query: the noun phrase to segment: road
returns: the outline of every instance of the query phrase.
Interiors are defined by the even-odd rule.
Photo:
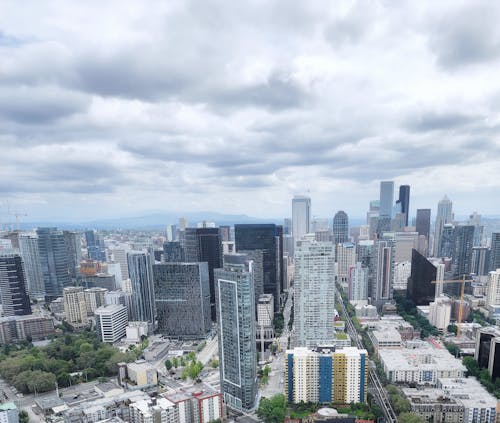
[[[378,403],[383,411],[386,422],[393,423],[397,423],[397,417],[393,409],[386,392],[382,385],[378,376],[377,372],[369,370],[369,389],[374,393]],[[358,333],[352,322],[352,320],[347,312],[340,293],[337,288],[337,295],[341,298],[339,302],[341,306],[343,314],[345,317],[346,327],[351,338],[358,348],[365,349]]]

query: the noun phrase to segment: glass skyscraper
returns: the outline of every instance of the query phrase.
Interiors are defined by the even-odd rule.
[[[333,240],[334,244],[344,243],[349,241],[348,215],[343,211],[338,211],[335,215],[333,219]]]
[[[32,314],[29,297],[27,293],[27,286],[23,263],[21,255],[14,250],[0,252],[0,297],[2,308],[3,316],[14,316],[27,315]]]
[[[304,196],[295,196],[292,200],[292,234],[296,243],[306,234],[310,232],[311,209],[311,198]]]
[[[130,320],[143,321],[154,325],[155,319],[155,306],[153,282],[153,274],[151,256],[148,252],[133,251],[127,253],[128,269],[132,289],[131,306],[132,315]]]

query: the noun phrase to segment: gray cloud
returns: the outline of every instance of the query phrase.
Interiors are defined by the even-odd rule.
[[[469,115],[459,112],[440,112],[429,111],[411,116],[404,124],[409,130],[416,132],[424,132],[446,130],[457,130],[472,123],[479,121],[485,117],[474,115]]]

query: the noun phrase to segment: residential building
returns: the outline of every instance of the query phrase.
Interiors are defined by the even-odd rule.
[[[153,265],[153,272],[155,299],[159,332],[167,336],[178,337],[197,338],[205,336],[211,328],[209,273],[207,262],[201,263],[162,263]]]
[[[452,308],[452,301],[449,297],[445,296],[440,296],[435,298],[435,301],[429,303],[429,315],[428,319],[431,324],[441,331],[446,331],[450,323]]]
[[[64,242],[68,253],[68,271],[71,278],[76,279],[78,272],[78,268],[79,264],[82,259],[81,239],[81,235],[79,232],[64,230],[63,233]]]
[[[255,298],[251,262],[241,263],[241,256],[233,256],[227,255],[225,259],[223,268],[214,270],[216,282],[216,302],[221,389],[227,406],[238,410],[249,410],[254,407],[257,393],[257,382],[256,363],[257,356],[255,340],[256,336],[255,323]],[[238,240],[238,229],[235,234]]]
[[[294,306],[294,320],[295,334],[294,347],[308,347],[333,344],[334,336],[334,329],[333,324],[335,316],[334,247],[332,243],[324,243],[315,241],[312,237],[306,237],[297,243],[295,254]]]
[[[98,287],[86,289],[84,291],[85,304],[86,302],[87,315],[89,316],[93,315],[96,309],[104,305],[105,305],[105,295],[108,291],[107,289]]]
[[[333,235],[332,240],[334,244],[338,244],[345,243],[349,241],[349,234],[348,215],[343,211],[338,211],[335,215],[333,219]]]
[[[460,278],[464,275],[468,276],[471,272],[472,264],[472,251],[474,244],[474,226],[470,225],[459,225],[455,227],[454,241],[453,260],[452,267],[456,278]]]
[[[274,300],[272,294],[263,294],[258,298],[257,313],[257,322],[258,326],[268,326],[266,327],[272,326],[274,318]]]
[[[33,315],[4,317],[0,319],[0,344],[8,344],[24,340],[35,341],[44,339],[54,334],[55,332],[53,318],[31,314]]]
[[[366,350],[362,350],[352,347],[337,349],[329,347],[319,347],[313,350],[301,347],[286,351],[285,362],[285,394],[289,403],[311,402],[316,403],[353,403],[366,402],[368,375],[368,355]]]
[[[500,305],[500,267],[494,271],[489,272],[488,276],[487,291],[487,295],[486,299],[487,305],[493,306],[496,305]]]
[[[31,314],[31,309],[30,300],[27,291],[27,283],[24,268],[24,264],[21,255],[15,250],[2,250],[0,253],[0,302],[2,306],[2,310],[3,316],[18,316]]]
[[[380,330],[373,330],[370,334],[370,338],[372,342],[374,349],[377,352],[382,349],[400,349],[402,346],[402,339],[401,335],[398,330],[391,328],[390,329]]]
[[[372,265],[372,289],[371,294],[372,304],[376,306],[379,310],[386,302],[392,300],[393,296],[394,264],[395,245],[393,240],[387,239],[376,240],[372,251],[371,267]]]
[[[87,324],[87,307],[83,287],[65,287],[63,290],[64,310],[67,321],[71,324]]]
[[[393,287],[394,291],[402,291],[406,292],[408,285],[408,279],[411,275],[411,261],[403,261],[395,263],[394,270],[394,276]]]
[[[131,304],[131,320],[138,321],[147,321],[150,325],[154,325],[155,321],[155,305],[153,279],[152,262],[151,255],[146,252],[134,251],[127,253],[128,267],[128,271],[130,278],[132,291]]]
[[[426,422],[433,423],[439,423],[443,422],[450,423],[463,423],[464,419],[465,407],[458,400],[445,395],[442,390],[434,388],[419,389],[415,388],[402,388],[403,393],[410,404],[412,412],[425,419]]]
[[[130,411],[130,423],[180,423],[178,410],[174,403],[163,397],[158,397],[132,403],[129,405]]]
[[[472,250],[472,256],[471,273],[472,273],[478,276],[484,276],[488,274],[490,255],[490,248],[483,246],[475,246]]]
[[[126,328],[128,324],[127,310],[125,306],[121,305],[108,305],[97,308],[94,313],[96,317],[96,326],[98,335],[100,336],[103,342],[113,343],[121,339],[126,336]]]
[[[106,261],[106,254],[105,250],[104,241],[100,235],[94,230],[88,230],[84,232],[86,242],[88,259],[104,262]]]
[[[16,405],[12,402],[5,402],[7,403],[0,404],[0,423],[19,423],[19,410],[18,410]]]
[[[301,240],[304,235],[310,233],[311,209],[311,198],[304,196],[294,196],[292,203],[292,233],[295,243]]]
[[[348,299],[351,301],[368,300],[368,268],[364,267],[361,262],[357,262],[355,266],[351,267],[349,275],[348,290]]]
[[[349,277],[350,269],[355,266],[356,262],[356,248],[354,244],[349,242],[344,243],[336,245],[337,273],[337,282],[342,284],[346,284]]]
[[[127,245],[124,245],[111,248],[110,251],[111,258],[113,262],[119,263],[121,272],[122,280],[126,280],[129,279],[127,252],[131,250]]]

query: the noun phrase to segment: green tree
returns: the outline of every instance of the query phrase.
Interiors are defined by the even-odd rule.
[[[264,422],[269,423],[281,423],[284,421],[286,410],[286,400],[284,394],[278,394],[269,399],[265,398],[261,399],[257,412],[257,414]]]
[[[28,423],[29,421],[29,417],[28,413],[24,410],[23,410],[19,412],[19,423]]]
[[[170,371],[173,365],[171,361],[167,359],[165,362],[165,366],[168,372],[169,371]]]
[[[178,359],[177,357],[173,357],[172,362],[172,363],[174,367],[174,368],[178,368],[179,364]]]
[[[406,412],[405,413],[401,413],[398,417],[398,423],[425,423],[428,421],[416,413]]]

